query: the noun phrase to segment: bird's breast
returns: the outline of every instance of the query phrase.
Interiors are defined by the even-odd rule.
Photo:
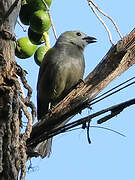
[[[69,89],[73,86],[76,85],[79,80],[83,78],[85,65],[84,60],[85,59],[79,58],[70,58],[68,62],[67,61],[67,66],[64,68],[67,68],[67,75],[66,82],[65,91]]]

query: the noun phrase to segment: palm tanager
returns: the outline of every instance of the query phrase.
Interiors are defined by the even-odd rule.
[[[47,112],[48,114],[49,103],[51,103],[51,105],[55,105],[66,96],[71,88],[77,84],[79,80],[83,78],[85,67],[84,54],[83,56],[84,49],[89,43],[93,43],[96,42],[96,38],[88,36],[84,33],[79,31],[67,31],[62,34],[61,34],[56,42],[56,44],[45,54],[44,59],[41,64],[40,67],[37,86],[37,112],[38,120],[40,120]],[[51,151],[51,148],[52,138],[48,139],[43,142],[39,143],[36,147],[34,151],[35,151],[43,158],[49,155]]]

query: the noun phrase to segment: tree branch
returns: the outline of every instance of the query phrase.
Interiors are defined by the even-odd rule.
[[[84,109],[88,107],[91,100],[95,97],[110,83],[117,77],[119,76],[130,67],[135,63],[135,28],[133,31],[126,36],[115,45],[111,47],[107,54],[105,56],[93,71],[87,76],[85,80],[77,85],[63,100],[52,109],[51,113],[46,114],[42,119],[42,120],[35,124],[33,127],[30,139],[28,139],[27,144],[30,142],[34,141],[34,139],[44,133],[48,133],[54,129],[62,126],[67,123],[72,116],[80,112]]]
[[[97,121],[98,124],[100,124],[108,120],[122,112],[124,109],[134,104],[135,104],[135,98],[124,102],[110,107],[97,112],[92,114],[88,116],[75,121],[71,123],[68,123],[68,124],[58,128],[54,128],[53,130],[48,132],[44,132],[41,136],[36,137],[34,141],[32,139],[31,143],[29,140],[28,146],[32,146],[37,144],[37,142],[39,143],[43,141],[53,137],[54,136],[59,135],[57,134],[63,133],[77,126],[82,125],[87,122],[89,123],[94,118],[101,115],[101,114],[105,114],[105,113],[110,111],[112,113],[110,114],[105,116]]]

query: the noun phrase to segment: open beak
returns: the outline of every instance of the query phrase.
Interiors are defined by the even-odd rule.
[[[85,40],[88,44],[91,43],[95,43],[97,39],[94,37],[87,36],[82,39]]]

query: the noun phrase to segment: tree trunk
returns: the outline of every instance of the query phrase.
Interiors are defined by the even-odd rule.
[[[14,180],[18,179],[18,175],[21,165],[21,152],[20,147],[21,149],[20,142],[20,118],[19,97],[20,89],[17,82],[18,82],[18,78],[16,74],[15,64],[14,57],[14,29],[19,11],[20,7],[20,2],[22,1],[16,0],[0,0],[0,180]]]

